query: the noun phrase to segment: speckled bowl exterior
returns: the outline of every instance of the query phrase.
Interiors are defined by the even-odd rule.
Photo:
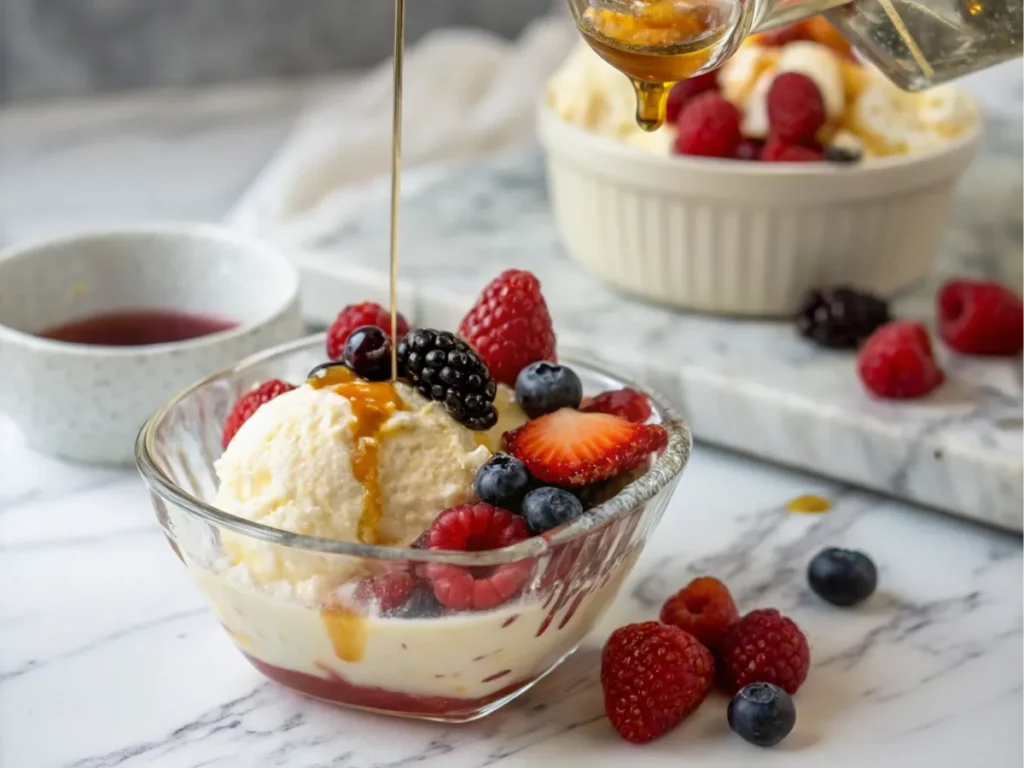
[[[187,386],[251,354],[302,334],[298,272],[282,255],[264,243],[224,229],[200,224],[87,232],[0,251],[0,409],[14,422],[32,448],[56,456],[89,463],[131,464],[137,430],[159,406]],[[53,341],[34,335],[48,328],[101,313],[155,309],[219,316],[239,322],[235,328],[188,341],[129,347],[96,346]]]

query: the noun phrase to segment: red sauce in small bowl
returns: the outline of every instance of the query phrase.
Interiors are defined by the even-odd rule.
[[[237,322],[220,317],[163,310],[135,310],[97,314],[84,319],[63,324],[47,329],[37,335],[43,338],[70,343],[106,346],[138,346],[191,340],[237,327]]]

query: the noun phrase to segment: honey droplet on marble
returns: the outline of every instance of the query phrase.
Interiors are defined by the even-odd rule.
[[[788,510],[795,513],[808,514],[818,514],[826,512],[832,507],[828,499],[814,495],[802,495],[791,500],[786,506]]]

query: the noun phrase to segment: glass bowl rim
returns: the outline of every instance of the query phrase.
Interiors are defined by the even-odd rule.
[[[233,376],[254,365],[325,342],[325,333],[318,333],[276,346],[248,357],[197,382],[177,394],[148,419],[139,432],[135,445],[136,465],[149,489],[163,500],[208,523],[267,543],[318,553],[373,559],[393,559],[441,562],[465,566],[492,566],[537,557],[604,526],[652,499],[678,477],[687,464],[692,447],[692,434],[682,419],[663,397],[644,384],[625,377],[592,360],[592,354],[581,349],[560,354],[560,359],[571,365],[612,379],[622,386],[640,390],[650,399],[663,419],[661,424],[668,432],[667,446],[647,471],[611,498],[592,508],[572,523],[504,548],[477,552],[461,552],[363,544],[294,533],[242,518],[219,509],[193,496],[168,477],[155,459],[155,434],[162,422],[177,404],[212,382]]]

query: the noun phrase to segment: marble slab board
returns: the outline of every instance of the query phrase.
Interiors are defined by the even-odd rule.
[[[881,402],[867,396],[856,376],[852,354],[824,352],[798,338],[789,323],[715,318],[654,307],[617,294],[578,267],[564,252],[548,209],[542,154],[534,151],[497,158],[463,169],[410,196],[402,205],[402,309],[423,324],[454,327],[486,282],[509,266],[529,269],[541,278],[560,340],[622,366],[674,399],[698,439],[1017,532],[1022,530],[1022,399],[1021,360],[976,360],[939,350],[949,383],[931,397],[917,402]],[[895,302],[896,314],[932,320],[932,298],[939,281],[951,274],[977,274],[1001,278],[1020,288],[1021,256],[1019,126],[1016,143],[991,136],[988,149],[962,186],[958,208],[932,279]],[[346,300],[387,299],[388,204],[383,200],[344,225],[314,253],[300,256],[306,276],[306,308],[314,320],[327,323]]]

